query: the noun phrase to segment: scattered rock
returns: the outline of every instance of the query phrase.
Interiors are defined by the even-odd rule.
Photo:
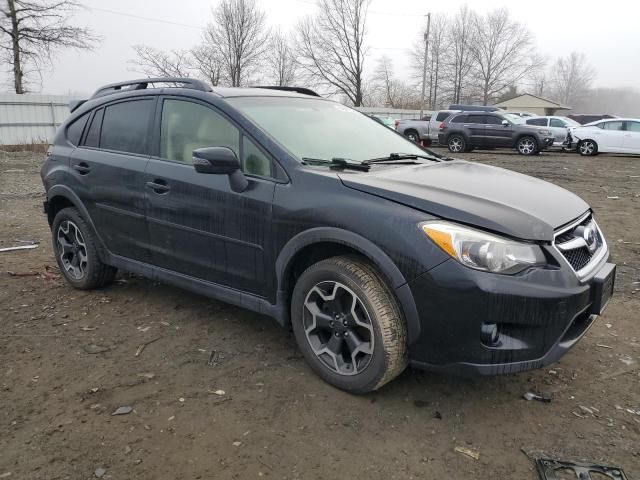
[[[233,442],[233,446],[234,446],[238,447],[242,445],[242,442],[238,441],[234,441],[236,442]]]
[[[208,393],[214,394],[219,396],[223,396],[227,393],[223,390],[220,389],[216,390],[208,390]]]
[[[440,420],[443,418],[442,415],[439,411],[435,411],[433,415],[433,418]]]
[[[91,354],[97,354],[106,352],[110,350],[110,347],[101,345],[93,344],[89,344],[91,345],[84,346],[83,348],[86,353]]]
[[[121,415],[125,415],[130,413],[134,410],[132,406],[120,406],[111,414],[112,416]]]
[[[532,392],[526,392],[523,396],[524,399],[528,401],[534,400],[539,401],[545,403],[549,403],[551,402],[551,398],[547,396],[536,394]]]
[[[128,445],[127,445],[124,450],[125,455],[126,454],[130,454],[132,452],[132,448]]]
[[[154,373],[146,372],[144,373],[138,373],[137,376],[143,378],[151,380],[151,379],[155,378],[155,374]]]
[[[94,472],[95,477],[100,478],[101,478],[105,475],[106,471],[107,470],[101,467],[99,468],[97,468]]]

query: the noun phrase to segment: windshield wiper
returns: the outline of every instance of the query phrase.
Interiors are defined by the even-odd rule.
[[[425,159],[433,161],[440,161],[441,159],[432,155],[426,154],[400,153],[390,153],[388,157],[383,157],[366,160],[362,163],[366,165],[377,163],[396,163],[415,164],[419,162],[410,162],[406,160],[419,159]]]
[[[344,158],[332,158],[331,160],[305,157],[301,158],[303,164],[308,165],[327,165],[331,168],[338,169],[349,169],[365,171],[369,171],[371,166],[364,162],[359,162],[352,160]]]

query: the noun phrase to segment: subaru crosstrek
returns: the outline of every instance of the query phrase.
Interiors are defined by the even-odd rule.
[[[503,169],[437,156],[357,111],[303,89],[212,88],[196,80],[165,77],[104,86],[87,102],[78,102],[56,136],[41,172],[47,195],[45,210],[51,227],[55,257],[68,283],[80,290],[106,286],[120,269],[172,284],[270,316],[291,329],[307,363],[320,377],[340,389],[361,393],[377,389],[401,373],[407,366],[468,374],[503,374],[535,368],[554,362],[580,339],[604,308],[613,291],[615,265],[608,263],[608,246],[589,206],[576,195],[549,183]]]

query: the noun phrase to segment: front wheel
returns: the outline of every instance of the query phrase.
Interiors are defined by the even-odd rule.
[[[536,154],[539,150],[536,140],[532,137],[528,136],[524,136],[518,140],[516,147],[519,154],[524,155],[532,155]]]
[[[598,152],[598,147],[596,142],[592,140],[583,140],[578,143],[577,149],[579,154],[583,156],[595,156]]]
[[[306,360],[316,374],[335,387],[354,393],[365,393],[378,389],[401,373],[407,364],[406,324],[393,294],[370,264],[356,256],[339,256],[320,261],[307,269],[300,277],[295,286],[291,303],[291,320],[296,341]]]

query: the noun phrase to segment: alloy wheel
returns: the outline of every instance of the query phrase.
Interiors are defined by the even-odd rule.
[[[407,138],[411,141],[416,143],[418,142],[418,138],[416,134],[412,133],[408,133],[407,136]]]
[[[535,152],[536,147],[535,143],[532,139],[528,138],[526,138],[521,140],[518,144],[518,149],[521,154],[525,155],[529,155]]]
[[[590,141],[585,141],[581,143],[579,148],[582,155],[591,155],[594,153],[595,149],[595,145]]]
[[[449,140],[449,148],[451,152],[457,153],[461,152],[463,148],[463,142],[459,137],[455,137]]]
[[[67,273],[75,280],[80,280],[85,276],[88,264],[87,248],[82,233],[76,224],[69,220],[65,220],[59,226],[56,234],[56,238],[58,245],[58,252],[62,264]]]
[[[305,299],[303,309],[303,326],[306,338],[313,352],[324,365],[332,371],[341,375],[357,375],[367,368],[371,361],[374,349],[374,331],[371,319],[362,302],[355,292],[342,283],[331,281],[324,281],[315,285],[308,293]]]

